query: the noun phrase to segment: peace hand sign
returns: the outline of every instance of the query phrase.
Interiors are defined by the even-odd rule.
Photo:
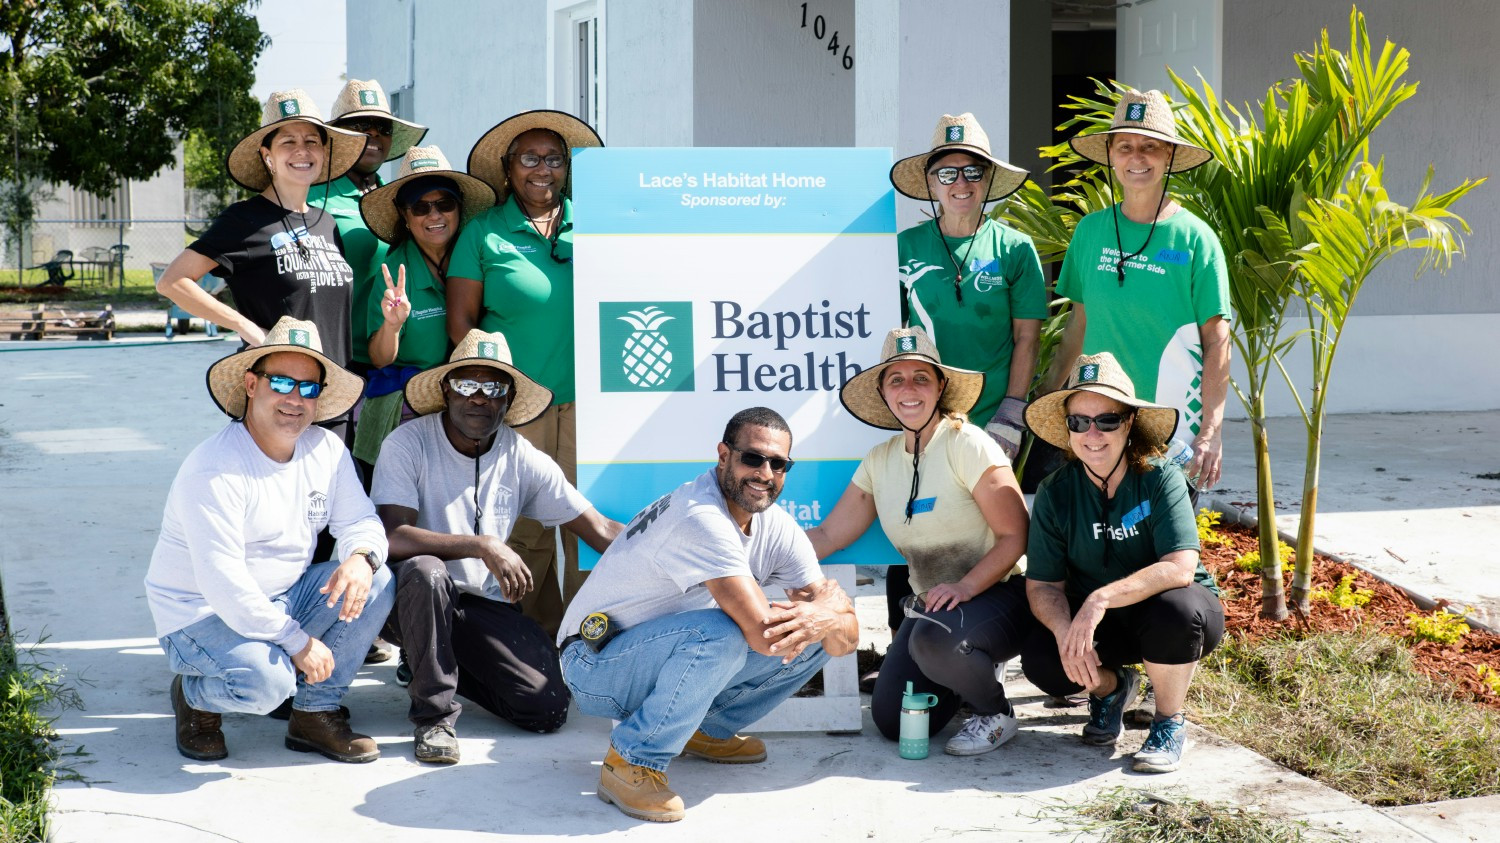
[[[398,266],[398,277],[394,284],[387,266],[382,265],[382,271],[386,288],[381,303],[385,322],[393,326],[401,326],[411,313],[411,304],[406,295],[406,275],[404,265]]]

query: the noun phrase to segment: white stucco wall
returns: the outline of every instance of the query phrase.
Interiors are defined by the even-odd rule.
[[[607,63],[607,144],[622,146],[694,146],[694,46],[694,0],[610,0],[606,14]]]

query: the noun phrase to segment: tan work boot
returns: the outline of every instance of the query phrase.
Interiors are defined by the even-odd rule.
[[[628,763],[611,746],[603,762],[598,795],[601,800],[613,804],[627,815],[637,819],[655,822],[675,822],[685,818],[685,808],[683,800],[669,788],[666,773]]]
[[[177,750],[185,757],[200,761],[212,761],[226,758],[228,754],[224,736],[221,727],[221,714],[192,709],[184,698],[181,675],[174,675],[169,689],[175,718]]]
[[[717,763],[730,764],[744,764],[761,762],[767,758],[766,746],[761,739],[751,736],[737,735],[724,739],[710,737],[700,729],[690,738],[681,754],[685,756],[691,756]]]
[[[353,732],[349,725],[347,716],[340,710],[312,712],[293,709],[290,715],[285,743],[287,748],[303,752],[318,752],[331,759],[343,762],[356,763],[370,762],[379,757],[379,749],[374,740],[367,736]]]

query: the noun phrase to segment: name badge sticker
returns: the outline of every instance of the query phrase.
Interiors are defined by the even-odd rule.
[[[915,514],[930,512],[934,510],[936,501],[936,496],[914,500],[912,503],[912,513]]]
[[[1144,519],[1149,516],[1151,509],[1149,500],[1143,502],[1123,516],[1121,524],[1123,529],[1129,530]]]

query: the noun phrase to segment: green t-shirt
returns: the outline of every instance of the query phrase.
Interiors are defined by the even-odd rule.
[[[517,367],[554,392],[556,404],[574,402],[573,248],[571,201],[564,199],[556,255],[571,262],[561,263],[551,258],[551,243],[537,234],[512,196],[504,204],[484,211],[464,226],[449,262],[449,278],[466,278],[483,282],[483,303],[478,328],[487,332],[504,333]]]
[[[1119,259],[1136,251],[1146,240],[1152,226],[1134,222],[1119,213],[1119,244],[1114,230],[1113,208],[1088,214],[1078,224],[1066,254],[1056,288],[1058,294],[1086,304],[1087,321],[1082,353],[1112,352],[1132,381],[1138,398],[1177,408],[1182,414],[1175,438],[1190,446],[1202,422],[1202,348],[1200,327],[1215,316],[1231,318],[1227,266],[1219,239],[1204,222],[1184,209],[1158,224],[1144,253],[1125,265],[1125,281],[1121,285],[1115,267]]]
[[[898,234],[898,254],[903,291],[909,311],[909,325],[923,328],[933,340],[945,364],[986,373],[984,391],[969,414],[969,421],[982,428],[989,422],[1007,391],[1014,343],[1012,319],[1044,319],[1047,315],[1046,293],[1039,259],[1030,237],[986,218],[973,238],[944,238],[933,219]],[[956,293],[954,260],[962,267],[962,301]]]
[[[417,367],[425,370],[447,361],[449,342],[446,327],[446,310],[445,287],[434,277],[417,244],[409,238],[386,254],[383,263],[389,270],[393,279],[399,278],[398,269],[404,264],[406,271],[406,294],[413,308],[401,329],[395,365]],[[367,310],[368,339],[373,337],[384,323],[382,304],[385,282],[381,274],[381,296],[369,294]]]
[[[1200,548],[1186,480],[1174,462],[1156,462],[1153,469],[1143,474],[1128,470],[1113,498],[1106,502],[1086,474],[1083,463],[1073,460],[1046,478],[1039,486],[1033,502],[1027,549],[1027,577],[1044,582],[1064,582],[1068,596],[1082,599],[1101,586],[1124,578],[1155,563],[1170,552]],[[1199,558],[1194,580],[1218,593],[1217,585]]]
[[[354,271],[351,295],[351,316],[352,360],[369,364],[367,338],[380,326],[380,321],[369,322],[367,304],[373,288],[384,289],[379,269],[388,247],[367,228],[360,212],[359,203],[363,194],[347,174],[327,184],[327,197],[325,205],[323,185],[316,185],[308,192],[309,207],[323,207],[334,219],[342,244],[344,257]]]

